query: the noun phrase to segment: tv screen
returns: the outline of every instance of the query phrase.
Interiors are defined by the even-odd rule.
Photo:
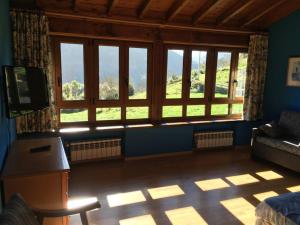
[[[32,67],[12,66],[3,66],[4,74],[4,82],[6,93],[7,113],[9,118],[13,118],[19,116],[49,107],[49,100],[47,80],[46,74],[44,73],[42,69]]]

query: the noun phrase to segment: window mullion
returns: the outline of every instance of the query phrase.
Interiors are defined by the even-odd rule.
[[[238,57],[238,53],[237,51],[233,51],[232,54],[231,64],[230,73],[230,77],[229,94],[229,100],[231,103],[234,99],[235,88],[236,88],[235,82],[237,74]],[[232,113],[232,104],[229,104],[229,115],[233,114]]]
[[[186,118],[187,114],[187,105],[189,97],[190,84],[190,80],[191,56],[191,50],[190,48],[186,48],[184,49],[183,68],[182,87],[182,98],[183,114],[183,118]]]
[[[233,51],[232,54],[231,70],[230,75],[230,80],[229,91],[230,95],[229,96],[230,100],[232,100],[234,99],[235,89],[236,88],[235,81],[237,78],[237,74],[238,58],[238,53],[237,51]]]
[[[54,80],[55,88],[55,93],[56,111],[58,122],[60,122],[60,112],[62,97],[62,81],[60,71],[61,66],[60,48],[60,44],[58,40],[56,39],[54,39],[52,43],[53,53],[54,51],[54,66],[55,82]]]
[[[206,87],[205,88],[205,98],[207,103],[205,109],[205,116],[209,117],[211,114],[211,106],[214,96],[215,85],[216,75],[217,57],[216,50],[214,49],[210,49],[207,54],[207,64],[206,68],[207,74],[205,78]]]
[[[122,44],[120,47],[120,92],[121,112],[121,120],[123,124],[126,124],[126,106],[128,99],[128,84],[129,80],[128,75],[128,67],[129,59],[128,45]]]
[[[93,40],[89,40],[84,42],[84,59],[85,77],[86,89],[85,87],[86,95],[86,100],[88,104],[89,120],[90,125],[94,125],[96,121],[96,98],[95,89],[96,89],[94,85],[95,84],[94,80],[95,80],[94,60],[95,60]]]

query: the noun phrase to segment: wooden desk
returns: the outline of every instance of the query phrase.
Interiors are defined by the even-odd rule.
[[[41,139],[28,139],[15,141],[9,151],[6,163],[2,175],[4,186],[5,201],[8,201],[11,195],[17,192],[21,194],[29,205],[36,208],[49,209],[67,208],[68,192],[68,174],[70,169],[62,143],[61,138],[43,138]],[[44,223],[46,225],[67,225],[67,218],[58,218],[56,219],[46,219]],[[52,146],[49,151],[31,153],[29,149],[48,145]]]

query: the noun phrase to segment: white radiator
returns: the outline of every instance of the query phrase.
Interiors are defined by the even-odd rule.
[[[197,148],[201,149],[202,148],[220,147],[227,146],[232,146],[233,144],[233,131],[219,131],[217,132],[203,132],[195,133],[194,136],[195,143]]]
[[[120,157],[121,155],[121,139],[107,139],[103,140],[104,139],[100,140],[85,141],[75,142],[71,142],[69,145],[70,152],[71,156],[71,162],[77,162],[86,160],[101,159],[107,159],[111,158]]]

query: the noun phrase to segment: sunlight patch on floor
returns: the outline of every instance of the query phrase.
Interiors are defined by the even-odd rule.
[[[230,185],[224,181],[224,180],[220,178],[215,178],[217,179],[211,179],[207,180],[197,181],[195,183],[201,190],[206,191],[212,190],[225,188],[230,187]]]
[[[119,224],[122,225],[156,225],[156,224],[152,216],[150,215],[146,215],[142,216],[134,217],[122,220],[119,221]]]
[[[226,179],[230,181],[233,184],[238,186],[239,185],[243,185],[253,183],[259,182],[259,180],[249,174],[242,174],[244,175],[239,175],[226,177]]]
[[[261,201],[261,202],[270,197],[274,197],[279,195],[275,192],[273,191],[267,191],[269,192],[264,192],[252,195],[258,200]]]
[[[263,171],[261,172],[257,172],[256,174],[266,180],[280,179],[284,177],[279,174],[273,171]]]
[[[67,203],[67,208],[69,209],[73,209],[88,205],[94,203],[98,201],[97,197],[84,197],[80,198],[73,198],[75,199],[70,198]]]
[[[120,193],[109,195],[107,196],[107,200],[110,207],[114,207],[126,205],[142,202],[146,201],[146,199],[141,191],[132,191],[134,192]]]
[[[165,212],[167,216],[172,224],[173,225],[207,225],[207,223],[205,221],[196,210],[192,207],[186,207],[184,208],[180,208],[172,210],[167,211]]]
[[[300,185],[296,185],[298,186],[294,186],[286,188],[288,191],[293,192],[300,192]]]
[[[233,199],[225,200],[220,202],[230,213],[238,219],[241,223],[249,225],[251,224],[255,224],[256,219],[255,214],[255,207],[246,200],[247,199],[241,198],[235,198]]]
[[[176,196],[183,195],[185,194],[183,190],[177,185],[170,185],[172,186],[167,186],[155,188],[148,189],[148,191],[152,199],[158,199],[170,197]]]

